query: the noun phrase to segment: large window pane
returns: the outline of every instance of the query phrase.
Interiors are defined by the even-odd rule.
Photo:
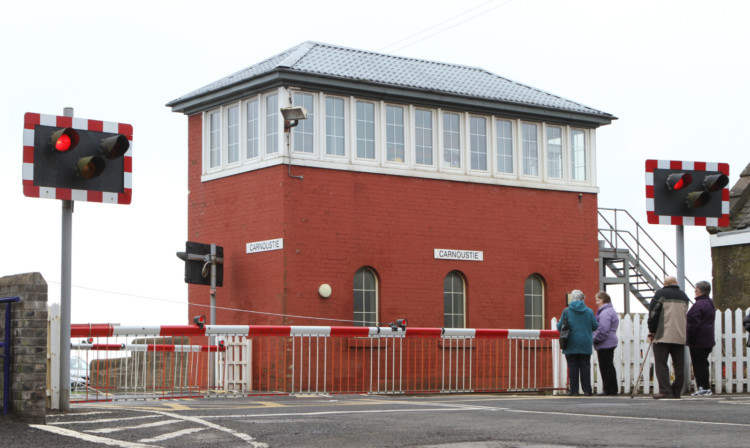
[[[386,106],[386,155],[388,161],[397,162],[404,162],[405,141],[404,132],[404,108],[399,106],[389,106]]]
[[[471,165],[471,169],[475,170],[486,171],[487,169],[487,138],[486,119],[481,117],[476,117],[472,116],[470,119],[470,137]]]
[[[220,111],[209,113],[209,167],[213,168],[221,166],[221,120]]]
[[[259,155],[259,121],[258,100],[253,100],[246,103],[246,124],[247,146],[247,153],[246,157],[249,159],[257,158]]]
[[[543,315],[544,301],[544,292],[542,280],[538,275],[534,274],[526,278],[525,287],[525,329],[544,329]]]
[[[562,178],[563,174],[562,169],[563,165],[562,160],[562,128],[558,127],[547,127],[547,176],[551,178]]]
[[[293,149],[295,152],[314,153],[314,128],[315,124],[314,97],[312,94],[298,93],[294,93],[293,100],[295,106],[303,106],[307,112],[307,118],[303,120],[298,120],[298,124],[292,128]]]
[[[357,124],[356,129],[357,157],[364,159],[375,159],[375,132],[374,107],[373,103],[357,101],[356,106],[356,114]]]
[[[537,126],[534,124],[528,124],[524,123],[522,126],[522,151],[523,173],[524,175],[539,176],[538,157],[538,147]]]
[[[278,94],[273,94],[266,97],[266,112],[265,116],[266,122],[266,154],[273,154],[278,152],[279,128],[279,117]]]
[[[344,100],[339,98],[326,97],[326,154],[330,155],[345,156],[345,129]]]
[[[443,113],[443,165],[447,167],[457,168],[461,168],[461,158],[460,153],[461,149],[460,140],[460,115],[456,113]]]
[[[416,155],[415,160],[417,164],[424,165],[433,165],[433,135],[432,112],[428,110],[417,109],[415,112],[415,126],[416,148]]]
[[[377,311],[377,284],[375,275],[369,268],[360,268],[356,273],[354,277],[353,298],[354,302],[353,305],[354,313],[353,320],[355,326],[378,326]]]
[[[585,131],[578,129],[571,129],[571,160],[572,178],[575,180],[586,180],[586,152]]]
[[[444,328],[465,328],[465,287],[462,275],[455,271],[451,271],[444,279]]]
[[[514,173],[513,160],[513,145],[512,122],[507,120],[496,120],[496,127],[497,161],[497,171],[501,173]]]
[[[239,136],[240,132],[239,113],[239,106],[232,106],[227,109],[227,142],[228,146],[227,161],[229,164],[239,162]]]

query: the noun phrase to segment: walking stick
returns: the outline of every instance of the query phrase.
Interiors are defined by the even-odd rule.
[[[653,343],[653,339],[651,339],[647,348],[647,350],[642,360],[640,369],[639,374],[632,388],[631,393],[631,400],[635,396],[637,392],[637,388],[640,382],[642,376],[643,368],[646,362],[651,346]]]

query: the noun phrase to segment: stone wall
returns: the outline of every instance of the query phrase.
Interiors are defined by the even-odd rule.
[[[10,416],[14,418],[32,423],[44,423],[46,415],[47,333],[47,284],[39,272],[0,277],[0,298],[18,296],[21,300],[11,305],[11,365]],[[0,308],[0,331],[4,331],[5,321],[5,305]],[[3,377],[0,373],[0,384]]]
[[[712,295],[716,308],[722,310],[740,308],[744,310],[750,307],[750,245],[740,245],[716,247],[712,248],[713,276],[713,288]]]

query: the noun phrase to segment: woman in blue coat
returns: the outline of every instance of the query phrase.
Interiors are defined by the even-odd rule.
[[[593,339],[592,334],[598,327],[593,311],[584,304],[585,297],[581,290],[572,290],[571,295],[572,300],[567,308],[563,311],[563,315],[557,325],[559,331],[566,316],[570,330],[567,345],[563,352],[566,357],[570,387],[568,395],[579,395],[579,384],[585,396],[592,396],[590,359],[592,353]]]
[[[600,395],[617,395],[619,392],[619,384],[617,380],[617,373],[613,362],[615,349],[619,343],[617,335],[617,330],[619,326],[619,317],[613,307],[610,296],[604,291],[599,291],[595,296],[597,306],[596,319],[599,326],[593,333],[593,339],[594,347],[597,351],[600,372],[603,382],[603,393]]]

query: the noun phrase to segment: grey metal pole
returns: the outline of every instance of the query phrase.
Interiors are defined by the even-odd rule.
[[[70,346],[71,324],[71,288],[72,266],[72,216],[74,205],[73,200],[62,200],[62,233],[61,256],[61,310],[60,341],[60,370],[59,374],[60,384],[59,406],[62,412],[68,412],[70,408]],[[73,117],[74,113],[73,108],[65,107],[63,115],[67,117]]]
[[[210,325],[216,325],[216,273],[217,251],[217,247],[215,243],[211,243],[210,255],[211,263],[211,274],[210,297]],[[213,353],[209,350],[209,354],[211,362],[210,365],[210,382],[211,386],[215,386],[216,358],[219,352]],[[214,346],[216,339],[215,335],[211,335],[209,341],[210,346]]]
[[[676,232],[676,263],[678,287],[683,291],[685,291],[685,265],[684,242],[684,226],[682,225],[675,226]],[[685,345],[684,350],[684,355],[683,376],[684,380],[681,394],[685,394],[689,388],[690,370],[691,361],[689,352],[689,348]]]

